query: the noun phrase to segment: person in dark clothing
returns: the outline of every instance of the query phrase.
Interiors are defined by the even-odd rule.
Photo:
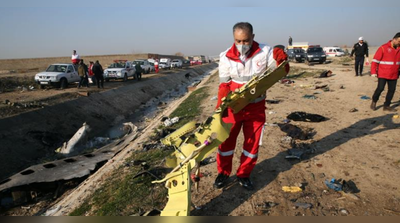
[[[292,46],[292,38],[293,37],[289,36],[289,41],[288,39],[289,46]]]
[[[88,67],[87,67],[83,60],[84,59],[80,60],[78,68],[78,75],[80,76],[80,80],[78,84],[78,88],[79,88],[84,85],[87,87],[89,87],[88,78]]]
[[[139,80],[140,81],[141,79],[143,70],[139,62],[137,64],[136,62],[135,68],[136,72],[135,70],[135,79]]]
[[[369,54],[368,53],[368,47],[367,43],[364,42],[363,37],[359,37],[359,42],[355,44],[351,52],[350,58],[351,56],[352,58],[355,53],[355,71],[356,75],[354,76],[362,76],[362,74],[365,56],[368,58]]]
[[[94,74],[97,81],[97,85],[99,89],[101,85],[101,88],[104,88],[104,82],[103,69],[98,60],[97,60],[93,66],[92,70]]]

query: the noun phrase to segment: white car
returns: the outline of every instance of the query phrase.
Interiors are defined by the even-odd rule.
[[[113,64],[112,64],[106,69],[105,69],[103,74],[104,78],[107,82],[111,79],[123,79],[123,81],[127,81],[129,77],[134,77],[136,69],[135,68],[133,64],[132,66],[132,62],[125,60],[115,60]]]
[[[56,86],[61,88],[62,89],[67,88],[69,83],[77,82],[81,81],[77,71],[74,66],[75,65],[69,64],[51,64],[46,70],[46,71],[39,73],[35,75],[35,82],[37,82],[40,86],[41,89],[45,86]]]
[[[149,74],[152,70],[151,66],[149,62],[150,61],[144,60],[136,60],[134,61],[133,62],[134,66],[135,65],[139,63],[143,71],[143,74]]]
[[[171,63],[171,67],[176,68],[182,68],[183,64],[182,60],[178,59],[173,59]]]
[[[161,58],[159,64],[159,68],[162,69],[170,69],[171,67],[171,59],[169,58]]]

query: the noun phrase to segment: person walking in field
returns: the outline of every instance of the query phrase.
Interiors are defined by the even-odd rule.
[[[99,88],[101,88],[99,87],[104,88],[104,82],[103,69],[101,65],[97,59],[93,66],[93,72],[95,76],[95,78],[97,82],[97,87]]]
[[[397,110],[389,106],[396,90],[397,81],[399,77],[400,67],[400,32],[394,36],[392,40],[378,48],[375,54],[371,64],[371,76],[378,78],[378,85],[374,93],[372,98],[372,102],[370,107],[372,110],[376,110],[376,104],[381,94],[384,89],[386,84],[388,85],[388,92],[387,92],[383,108],[384,111],[394,112]]]
[[[359,37],[359,42],[354,45],[352,50],[351,53],[350,57],[354,57],[352,56],[355,55],[355,76],[362,76],[363,69],[365,57],[366,56],[368,60],[369,53],[368,50],[368,44],[365,42],[363,37]]]

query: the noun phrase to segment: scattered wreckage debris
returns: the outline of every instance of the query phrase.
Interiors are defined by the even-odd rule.
[[[288,123],[286,124],[278,124],[279,128],[280,126],[281,131],[285,132],[287,135],[293,139],[297,139],[304,140],[312,139],[313,137],[316,133],[313,128],[304,128],[304,130],[301,128],[295,125]]]
[[[88,97],[90,94],[90,92],[86,91],[79,91],[76,93],[80,96]]]
[[[269,101],[268,99],[266,100],[267,104],[278,104],[282,102],[283,100],[276,99],[274,100],[270,99]]]
[[[303,98],[308,99],[313,99],[314,100],[318,98],[314,95],[309,95],[307,94],[303,96]]]
[[[334,76],[334,75],[331,70],[326,70],[322,72],[319,77],[322,78],[324,78]]]
[[[62,185],[72,180],[83,179],[97,170],[127,146],[138,136],[137,127],[130,123],[125,124],[133,129],[122,138],[111,143],[91,153],[71,157],[32,166],[0,182],[0,198],[1,204],[7,204],[8,207],[19,205],[23,202],[28,201],[32,197],[31,194],[40,194],[40,190],[46,189],[50,185],[56,183]],[[58,194],[57,189],[54,193]],[[11,198],[13,202],[9,202]]]
[[[329,120],[329,119],[323,116],[317,114],[313,114],[304,112],[293,112],[286,117],[289,119],[295,121],[312,122],[321,122]]]
[[[43,108],[48,105],[47,103],[39,102],[36,101],[23,103],[15,102],[11,102],[11,101],[7,99],[2,103],[4,104],[10,106],[8,107],[23,108]]]
[[[84,140],[87,140],[87,132],[91,131],[90,130],[90,126],[86,124],[86,121],[82,126],[73,136],[68,142],[64,142],[62,147],[59,148],[55,151],[58,153],[66,155],[70,154],[74,152],[75,152],[75,147],[76,145]]]
[[[164,126],[168,127],[171,126],[176,123],[179,122],[180,118],[179,120],[179,117],[175,117],[170,119],[168,118],[163,121],[164,125]]]
[[[355,193],[359,193],[360,191],[356,185],[352,180],[347,181],[345,180],[332,178],[331,180],[325,180],[325,185],[329,188],[336,191],[342,191],[346,193],[350,193],[354,194]]]
[[[354,112],[358,112],[358,109],[354,108],[352,109],[350,109],[349,112],[354,113]]]
[[[294,186],[283,186],[282,189],[284,192],[292,193],[296,193],[301,192],[304,190],[300,187]]]
[[[199,85],[201,81],[197,81],[193,82],[190,86],[187,87],[188,92],[192,92],[192,91],[196,90],[198,83]]]

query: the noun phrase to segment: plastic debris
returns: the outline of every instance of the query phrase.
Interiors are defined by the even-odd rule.
[[[269,111],[268,114],[270,115],[278,113],[274,111]]]
[[[288,155],[284,157],[287,159],[297,159],[301,160],[302,157],[305,152],[304,150],[296,149],[290,149],[286,152],[288,152]]]
[[[303,191],[302,188],[294,186],[283,186],[282,189],[284,192],[288,192],[293,193],[301,192]]]
[[[215,96],[211,98],[210,101],[213,101],[219,99],[217,98],[219,97]]]
[[[295,83],[295,81],[288,79],[282,79],[281,82],[281,84],[290,84]]]
[[[267,104],[279,104],[281,101],[282,100],[266,100]]]
[[[179,122],[179,117],[175,117],[171,119],[168,119],[164,120],[164,124],[167,128],[168,127],[178,122]]]
[[[265,123],[264,126],[275,127],[277,127],[279,125],[275,123]]]
[[[297,202],[293,205],[295,205],[295,207],[297,207],[305,209],[310,209],[314,206],[313,205],[309,203],[305,203]]]
[[[314,95],[307,95],[307,94],[303,96],[303,98],[308,99],[316,99],[318,98]]]
[[[371,98],[365,95],[364,95],[360,97],[362,100],[370,100]]]
[[[399,115],[393,115],[393,119],[398,119],[399,117]]]
[[[327,187],[336,191],[342,191],[342,187],[343,187],[341,183],[340,184],[340,180],[335,180],[337,179],[333,178],[330,180],[325,180],[325,183]]]

